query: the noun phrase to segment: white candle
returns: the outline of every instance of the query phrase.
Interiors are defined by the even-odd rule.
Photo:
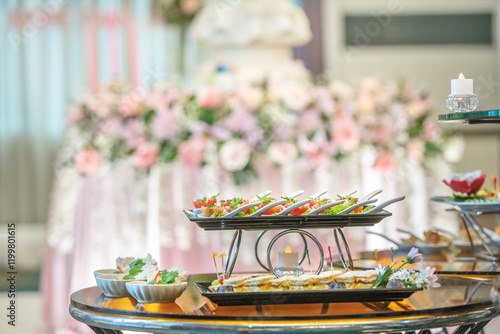
[[[460,73],[459,78],[457,79],[452,79],[451,82],[451,95],[468,95],[473,94],[473,79],[465,79],[463,73]]]
[[[279,252],[278,255],[278,267],[296,267],[299,265],[298,262],[298,252],[292,252],[290,247],[288,245],[285,251],[286,252]]]

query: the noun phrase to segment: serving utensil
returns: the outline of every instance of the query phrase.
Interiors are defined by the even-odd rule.
[[[308,199],[295,203],[278,214],[278,216],[285,216],[292,212],[296,209],[302,206],[311,202],[311,199]]]
[[[401,196],[401,197],[394,198],[384,202],[380,204],[365,212],[361,213],[362,214],[374,214],[379,212],[387,206],[394,203],[401,201],[405,199],[405,196]]]

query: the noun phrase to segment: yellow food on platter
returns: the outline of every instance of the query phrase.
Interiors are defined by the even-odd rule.
[[[356,271],[345,272],[341,270],[334,270],[332,271],[326,271],[319,274],[306,274],[299,276],[285,276],[277,278],[271,275],[258,276],[242,275],[231,276],[223,282],[223,286],[228,286],[232,287],[234,292],[253,292],[276,291],[290,291],[313,290],[328,290],[330,284],[335,282],[340,283],[345,283],[347,289],[371,288],[377,278],[377,274],[376,270]],[[211,289],[215,293],[217,288]]]

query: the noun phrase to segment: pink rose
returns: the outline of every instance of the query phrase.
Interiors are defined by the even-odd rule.
[[[373,165],[373,169],[377,170],[382,173],[386,173],[392,171],[396,168],[396,162],[395,158],[392,153],[388,152],[380,152],[377,157]]]
[[[212,86],[208,86],[210,87],[205,87],[200,90],[197,95],[197,102],[199,106],[205,109],[215,109],[220,107],[223,103],[223,97],[220,91],[216,88]]]
[[[331,129],[331,136],[335,141],[340,148],[344,151],[352,151],[358,148],[360,141],[360,131],[358,127],[352,119],[345,118],[341,118],[333,122]]]
[[[156,137],[160,139],[171,140],[175,139],[180,129],[179,122],[173,110],[165,108],[161,108],[152,120],[152,127],[153,133]]]
[[[298,123],[298,129],[300,133],[308,134],[316,131],[322,128],[323,124],[321,119],[320,114],[317,110],[313,109],[309,109],[301,113],[299,122]]]
[[[317,87],[316,90],[317,99],[316,103],[316,107],[323,112],[327,114],[333,114],[335,110],[335,103],[332,97],[330,90],[326,87]]]
[[[183,12],[189,15],[190,14],[194,14],[200,7],[199,0],[181,0],[181,8]]]
[[[262,90],[257,88],[252,87],[248,87],[238,92],[238,95],[244,105],[252,110],[254,110],[258,109],[261,105],[263,101],[263,94]]]
[[[137,147],[133,155],[133,159],[135,166],[140,168],[147,169],[153,166],[156,162],[158,158],[159,153],[159,149],[157,145],[153,143],[145,142]]]
[[[247,165],[250,159],[251,153],[251,149],[248,144],[244,140],[240,139],[236,139],[225,142],[220,149],[219,155],[221,164],[223,168],[227,170],[232,172],[236,171],[241,170]]]
[[[270,160],[279,165],[283,165],[294,162],[298,156],[298,152],[297,147],[293,143],[287,142],[277,142],[275,143],[271,143],[269,147],[268,155]]]
[[[81,173],[85,174],[89,174],[95,172],[99,167],[101,163],[101,159],[100,155],[96,150],[92,149],[85,149],[79,152],[78,152],[75,158],[75,163],[77,168]]]
[[[311,102],[311,97],[312,93],[309,88],[309,87],[305,85],[301,85],[297,83],[287,83],[281,92],[282,99],[287,108],[296,111],[301,111],[305,109]]]
[[[424,121],[423,131],[423,135],[425,139],[431,142],[437,142],[441,137],[442,132],[440,127],[434,122],[429,120]]]
[[[124,131],[121,119],[118,117],[111,117],[103,121],[100,125],[100,129],[103,134],[113,137],[118,138],[123,138],[124,134]]]
[[[124,132],[125,142],[127,149],[131,150],[135,149],[142,144],[146,142],[144,125],[136,119],[131,119],[126,122],[124,128]]]
[[[393,133],[393,131],[390,126],[388,126],[384,124],[378,124],[373,127],[370,138],[375,144],[382,146],[387,146],[392,139]]]
[[[202,163],[204,156],[205,149],[207,144],[205,139],[201,138],[192,138],[183,142],[179,147],[178,153],[181,160],[184,166],[194,169],[200,167]]]
[[[136,96],[131,94],[123,97],[121,101],[119,106],[119,110],[125,118],[126,117],[136,117],[142,110],[142,101]]]

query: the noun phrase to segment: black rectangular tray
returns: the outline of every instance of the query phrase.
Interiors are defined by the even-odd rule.
[[[423,290],[422,288],[376,289],[346,289],[324,290],[284,291],[252,292],[231,292],[219,293],[210,291],[208,287],[212,284],[208,282],[195,282],[194,285],[201,294],[220,306],[255,305],[282,304],[299,304],[322,303],[361,302],[373,302],[400,301],[411,296],[414,292]]]
[[[373,226],[385,218],[393,214],[384,210],[375,214],[354,214],[322,215],[278,216],[274,215],[251,217],[231,217],[227,218],[223,217],[213,218],[198,217],[190,210],[183,210],[190,221],[194,222],[201,228],[205,230],[277,230],[303,228],[311,229]]]

